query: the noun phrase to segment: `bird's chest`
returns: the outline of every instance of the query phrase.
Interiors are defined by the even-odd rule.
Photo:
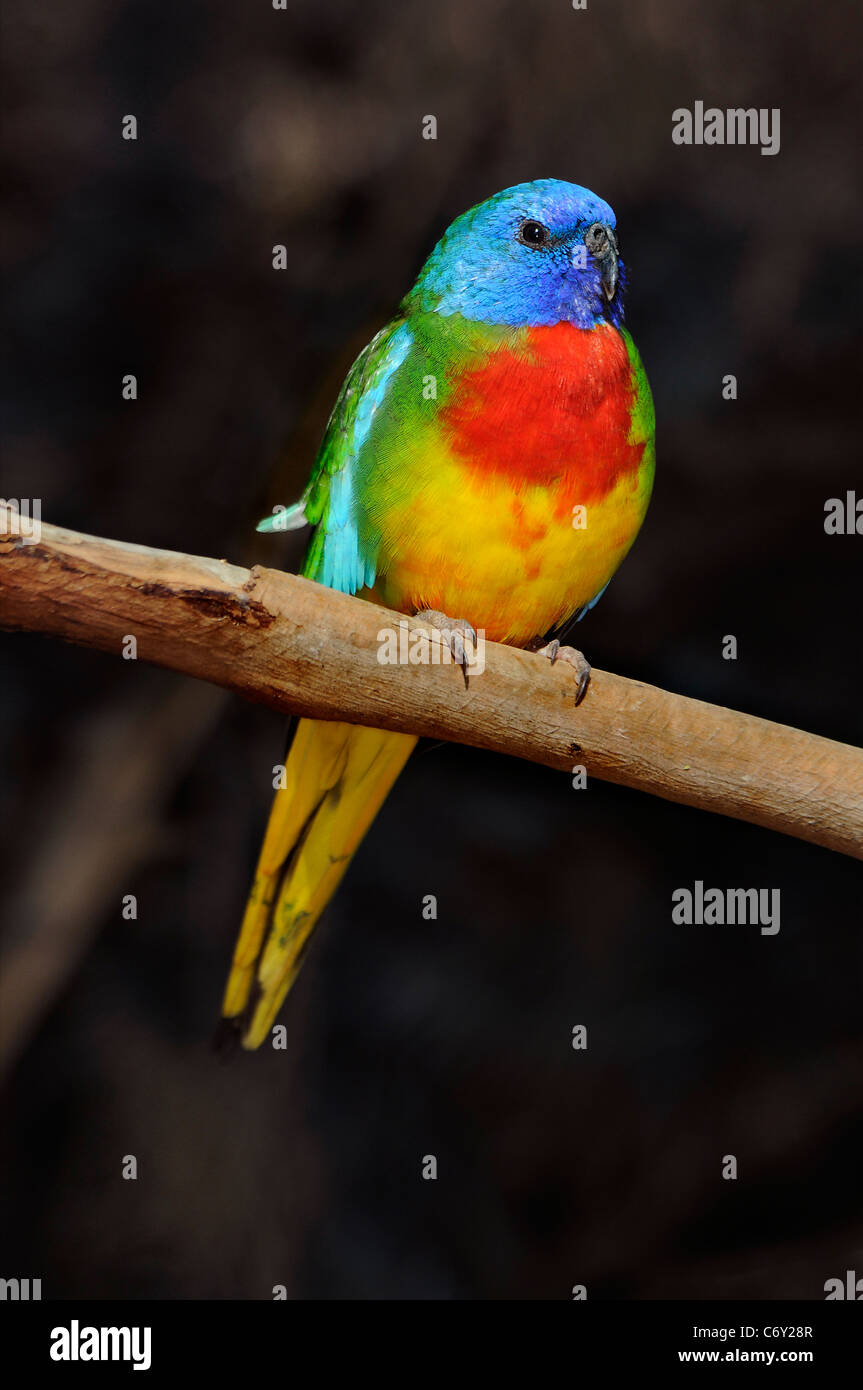
[[[451,393],[440,409],[439,426],[450,454],[466,479],[477,480],[490,491],[496,486],[519,495],[534,485],[547,488],[551,502],[588,503],[609,490],[623,471],[637,469],[641,455],[638,446],[629,443],[633,397],[632,373],[624,338],[609,324],[585,331],[567,324],[531,329],[513,347],[501,348],[454,378]]]
[[[625,342],[610,325],[587,332],[560,325],[528,331],[522,339],[452,373],[430,426],[410,442],[406,474],[415,473],[412,487],[404,492],[392,534],[400,538],[386,559],[384,582],[388,601],[399,607],[431,606],[484,627],[497,640],[528,641],[591,599],[604,586],[637,531],[644,510],[639,480],[644,444],[630,443],[633,396],[632,375]]]

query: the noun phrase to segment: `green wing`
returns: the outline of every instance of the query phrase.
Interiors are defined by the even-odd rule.
[[[301,573],[307,577],[351,595],[375,583],[378,546],[360,534],[357,509],[358,459],[376,413],[388,394],[394,376],[412,345],[412,333],[405,319],[398,318],[381,330],[361,353],[348,374],[331,415],[307,487],[300,502],[260,522],[258,531],[297,529],[307,523],[315,528]]]

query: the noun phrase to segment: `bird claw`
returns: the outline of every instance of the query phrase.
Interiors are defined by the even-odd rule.
[[[554,639],[536,650],[536,654],[546,656],[553,665],[560,659],[573,667],[578,678],[574,705],[579,706],[585,695],[591,678],[591,667],[582,653],[576,649],[568,646],[562,646],[558,639]]]
[[[427,609],[416,613],[415,617],[441,633],[443,639],[447,644],[454,661],[461,669],[464,680],[465,690],[469,688],[469,670],[470,662],[466,642],[471,643],[474,653],[478,650],[478,638],[474,627],[464,619],[451,619],[438,610]]]

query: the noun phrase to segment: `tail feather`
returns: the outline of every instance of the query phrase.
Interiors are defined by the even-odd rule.
[[[413,736],[327,721],[301,720],[285,767],[285,783],[275,798],[235,953],[222,1007],[224,1018],[247,1019],[242,1039],[244,1047],[254,1049],[264,1040],[297,974],[312,931],[360,843],[417,742]]]

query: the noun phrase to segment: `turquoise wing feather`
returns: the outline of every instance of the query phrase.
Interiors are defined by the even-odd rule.
[[[302,569],[304,576],[351,595],[376,581],[377,543],[360,529],[357,504],[358,460],[376,413],[388,395],[394,377],[410,350],[413,336],[405,318],[392,321],[375,336],[355,361],[344,383],[328,423],[308,485],[300,502],[267,518],[258,525],[258,531],[280,531],[310,524],[315,528]]]

